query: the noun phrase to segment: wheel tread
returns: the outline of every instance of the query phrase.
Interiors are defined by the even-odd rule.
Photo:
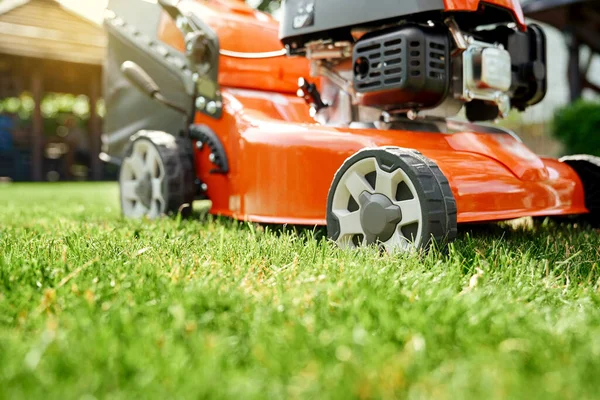
[[[393,155],[402,161],[412,170],[417,182],[424,194],[427,205],[424,209],[428,213],[424,217],[424,221],[428,221],[426,232],[430,233],[430,238],[421,246],[428,249],[432,243],[436,243],[442,246],[454,240],[457,234],[457,208],[455,199],[448,181],[437,164],[416,150],[390,146],[378,148],[367,148],[358,152],[357,156],[363,151],[381,150]],[[336,173],[336,177],[344,168],[345,162]]]
[[[160,131],[141,131],[131,137],[131,144],[129,149],[127,155],[131,154],[133,143],[138,140],[149,140],[154,146],[162,159],[165,170],[166,184],[167,188],[166,209],[166,213],[177,213],[181,211],[182,215],[186,216],[191,213],[191,205],[195,197],[195,189],[194,184],[195,178],[195,174],[193,162],[193,151],[191,142],[188,138],[179,137]],[[180,210],[181,206],[188,203],[190,205]]]
[[[584,201],[589,214],[580,215],[573,219],[586,224],[588,224],[595,228],[600,228],[600,199],[598,195],[600,194],[600,157],[582,154],[562,157],[559,161],[570,166],[579,177],[583,186],[584,192]],[[563,220],[557,216],[557,220]]]
[[[398,148],[393,151],[398,155],[403,154],[402,158],[409,166],[417,168],[421,173],[417,173],[417,178],[422,186],[427,196],[429,226],[433,242],[441,244],[445,244],[454,240],[457,234],[457,206],[447,178],[443,174],[439,166],[416,150]]]

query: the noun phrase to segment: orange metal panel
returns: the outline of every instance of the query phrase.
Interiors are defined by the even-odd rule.
[[[293,96],[255,91],[224,89],[225,116],[218,122],[198,116],[197,121],[211,126],[223,140],[230,162],[230,178],[207,174],[210,169],[207,150],[202,150],[196,157],[201,179],[208,184],[208,195],[213,201],[213,213],[261,222],[305,224],[325,224],[326,199],[334,174],[346,158],[364,147],[389,145],[417,149],[437,163],[448,178],[458,206],[458,222],[490,221],[537,215],[572,214],[586,213],[582,185],[575,173],[567,166],[552,160],[541,159],[534,155],[522,144],[508,134],[486,134],[471,132],[448,134],[367,129],[340,129],[313,124],[304,101]]]
[[[519,0],[448,0],[444,0],[446,11],[475,11],[480,7],[480,3],[493,5],[509,9],[514,15],[521,29],[525,29],[526,25],[524,15]]]
[[[267,14],[253,10],[243,2],[227,0],[197,2],[197,12],[214,31],[218,35],[221,49],[238,52],[268,52],[281,50],[283,47],[278,37],[278,22]],[[297,81],[300,76],[309,76],[309,63],[305,58],[297,57],[292,58],[283,56],[275,58],[261,59],[244,59],[221,56],[219,62],[219,83],[223,86],[243,88],[258,88],[262,90],[291,93],[295,93],[297,89]],[[159,39],[180,51],[184,51],[184,42],[182,34],[168,14],[164,13],[159,28]]]
[[[465,132],[465,133],[448,137],[448,141],[453,149],[457,151],[469,152],[489,157],[494,159],[504,165],[520,179],[526,181],[538,181],[548,179],[549,174],[543,161],[535,154],[525,146],[510,135],[502,135],[492,134],[484,135],[473,132]]]

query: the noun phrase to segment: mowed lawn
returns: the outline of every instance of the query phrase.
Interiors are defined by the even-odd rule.
[[[594,231],[566,226],[504,227],[462,233],[447,255],[436,253],[425,256],[380,256],[372,249],[342,252],[323,239],[323,231],[292,232],[197,216],[191,220],[129,221],[121,219],[116,184],[78,184],[0,185],[0,399],[131,399],[135,398],[326,399],[378,398],[437,399],[587,399],[600,397],[600,235]]]

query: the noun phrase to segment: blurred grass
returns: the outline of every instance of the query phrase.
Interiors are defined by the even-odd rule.
[[[0,399],[212,398],[258,399],[275,398],[588,399],[600,397],[600,309],[599,286],[600,234],[567,226],[501,227],[462,233],[447,255],[433,254],[423,257],[381,256],[371,249],[343,253],[325,241],[321,231],[279,231],[198,216],[192,220],[127,221],[120,218],[116,184],[82,184],[0,185]]]

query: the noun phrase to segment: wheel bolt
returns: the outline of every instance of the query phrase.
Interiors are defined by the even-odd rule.
[[[212,101],[207,104],[206,109],[209,114],[215,114],[217,111],[217,104],[213,101]]]
[[[212,152],[209,156],[209,161],[213,163],[215,162],[216,158],[215,154],[213,153]]]
[[[206,105],[206,99],[203,97],[201,96],[196,99],[196,105],[197,109],[201,110],[201,111],[205,109]]]

